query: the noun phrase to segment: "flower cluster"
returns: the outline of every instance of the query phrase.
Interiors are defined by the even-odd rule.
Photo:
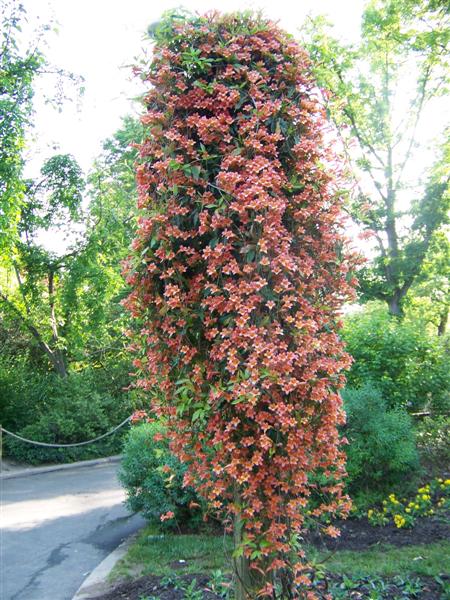
[[[244,529],[239,553],[250,562],[250,568],[272,582],[287,573],[296,598],[309,582],[301,550],[293,560],[292,540],[301,533],[309,497],[320,490],[328,500],[314,510],[314,516],[347,514],[351,503],[342,490],[345,462],[337,427],[345,421],[339,392],[350,361],[338,336],[341,303],[353,297],[353,260],[343,235],[339,168],[330,142],[325,143],[326,120],[320,106],[306,53],[275,25],[257,17],[212,15],[184,20],[170,19],[159,28],[152,65],[140,75],[153,85],[144,100],[149,111],[142,117],[148,134],[141,146],[137,172],[139,205],[142,210],[133,256],[127,263],[127,280],[132,290],[126,302],[139,330],[131,346],[136,353],[137,385],[149,394],[152,412],[165,420],[172,451],[189,466],[185,482],[196,487],[218,513],[238,520]],[[273,584],[268,582],[262,593],[273,595]]]
[[[390,494],[387,499],[383,500],[383,506],[381,510],[369,509],[367,513],[368,520],[372,525],[383,526],[393,521],[397,528],[404,528],[413,527],[418,517],[434,516],[438,510],[450,508],[450,479],[446,479],[438,478],[419,488],[414,498],[409,500],[405,499],[399,500],[395,494]]]

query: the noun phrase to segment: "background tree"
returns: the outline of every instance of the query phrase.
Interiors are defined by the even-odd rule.
[[[89,179],[90,203],[83,212],[82,205],[85,184],[79,167],[72,157],[65,155],[54,156],[44,164],[39,181],[26,181],[26,200],[22,206],[18,228],[19,235],[12,247],[10,268],[4,270],[4,283],[0,287],[0,313],[16,321],[22,329],[30,334],[57,373],[63,377],[67,376],[69,362],[81,363],[90,356],[100,358],[112,348],[123,350],[124,311],[119,301],[125,293],[120,263],[127,255],[134,223],[130,208],[135,192],[133,164],[136,151],[128,145],[139,138],[139,125],[129,117],[113,139],[106,141],[103,156],[97,160]],[[61,239],[69,238],[69,248],[61,253],[47,250],[41,243],[46,233]]]
[[[32,113],[33,81],[44,61],[42,54],[35,47],[25,52],[20,48],[18,42],[18,35],[24,14],[23,6],[14,0],[0,0],[1,24],[0,69],[0,253],[6,252],[7,242],[14,233],[24,195],[25,185],[22,176],[25,131],[30,124],[30,118]]]
[[[155,28],[154,62],[141,73],[153,86],[144,99],[148,112],[141,118],[146,127],[138,169],[139,206],[142,210],[128,281],[133,288],[127,303],[135,319],[138,382],[152,402],[151,409],[163,419],[172,450],[189,466],[185,484],[194,484],[217,511],[233,519],[237,598],[252,597],[259,590],[272,597],[302,598],[311,582],[299,544],[306,505],[322,485],[326,499],[314,507],[314,514],[345,512],[349,507],[343,491],[344,462],[337,427],[343,418],[338,390],[343,384],[342,370],[349,362],[337,335],[339,306],[351,295],[352,276],[341,227],[340,197],[334,185],[335,155],[326,151],[322,135],[325,122],[316,98],[307,56],[288,35],[261,18],[238,14],[194,18],[171,15]]]
[[[41,180],[34,182],[30,181],[26,182],[25,200],[22,207],[18,224],[19,236],[12,245],[10,258],[11,266],[9,273],[13,273],[15,281],[9,280],[7,286],[2,286],[0,298],[3,308],[25,328],[37,342],[39,347],[49,360],[54,370],[62,377],[67,377],[67,359],[65,355],[64,328],[67,320],[60,315],[59,288],[63,270],[67,269],[76,252],[75,250],[60,256],[45,249],[36,239],[39,233],[52,231],[54,236],[64,228],[69,228],[80,220],[81,201],[84,184],[80,168],[71,156],[57,155],[48,160],[41,169]]]
[[[438,336],[444,336],[447,330],[450,304],[450,242],[448,230],[443,230],[434,235],[420,273],[408,299],[408,307],[421,318],[433,324],[437,328]]]
[[[361,271],[359,278],[363,300],[378,298],[388,303],[390,314],[402,316],[404,299],[418,277],[435,232],[439,230],[448,217],[449,197],[448,191],[449,173],[441,168],[448,158],[448,133],[441,156],[426,177],[425,184],[421,180],[421,160],[417,151],[418,133],[427,106],[447,89],[448,76],[449,10],[445,4],[426,0],[370,0],[363,13],[360,44],[344,45],[330,35],[322,18],[314,19],[305,30],[305,38],[314,66],[314,72],[321,87],[325,88],[329,113],[339,132],[357,182],[350,206],[352,216],[362,228],[372,233],[376,243],[376,255],[369,266]]]

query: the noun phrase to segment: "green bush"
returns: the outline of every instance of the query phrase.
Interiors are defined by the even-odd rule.
[[[347,378],[349,386],[353,388],[363,385],[366,381],[371,380],[381,392],[389,408],[404,407],[413,412],[428,406],[438,413],[448,412],[449,407],[450,371],[448,367],[448,350],[443,339],[427,331],[426,326],[418,321],[400,320],[388,315],[386,309],[376,304],[365,306],[365,311],[346,317],[343,335],[348,351],[355,359]]]
[[[0,398],[5,427],[28,439],[49,443],[64,444],[75,443],[91,439],[103,434],[118,424],[133,411],[132,399],[125,393],[114,395],[105,386],[100,384],[98,374],[88,369],[78,373],[73,373],[64,379],[53,373],[38,374],[28,373],[24,365],[14,375],[5,369],[0,370]],[[18,461],[33,464],[45,462],[68,462],[87,459],[119,453],[122,448],[124,429],[115,434],[93,444],[69,449],[65,448],[52,449],[28,444],[5,435],[5,455]]]
[[[0,359],[0,408],[1,422],[4,427],[13,431],[17,431],[30,422],[31,418],[45,409],[45,400],[49,383],[49,374],[41,375],[26,366],[26,362],[18,357],[6,357],[2,355]]]
[[[119,478],[127,493],[127,504],[132,511],[141,512],[150,523],[169,529],[185,526],[194,528],[198,526],[202,518],[202,512],[200,508],[192,508],[191,503],[201,505],[202,503],[192,488],[183,487],[183,479],[186,468],[169,450],[167,441],[154,441],[154,435],[165,430],[160,423],[153,423],[144,423],[134,426],[128,434],[125,445]],[[174,512],[174,518],[162,522],[160,516],[169,512]]]
[[[439,416],[435,417],[427,417],[417,424],[416,432],[417,444],[421,462],[426,469],[429,476],[436,476],[440,475],[447,470],[450,463],[450,418],[447,416]]]
[[[347,423],[343,431],[350,444],[346,446],[348,478],[348,490],[358,506],[365,506],[381,500],[388,492],[408,492],[409,485],[413,485],[418,474],[419,464],[418,455],[415,443],[414,431],[411,419],[404,409],[400,408],[388,410],[381,393],[369,382],[363,387],[356,389],[347,388],[343,394],[344,404],[347,415]]]

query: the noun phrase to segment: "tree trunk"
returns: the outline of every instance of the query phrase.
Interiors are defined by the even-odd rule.
[[[449,309],[447,306],[441,314],[438,326],[438,336],[442,336],[446,333],[447,323],[448,323]]]
[[[65,378],[69,375],[68,374],[66,363],[64,359],[63,353],[59,350],[55,350],[51,358],[51,361],[55,371],[60,377]]]
[[[251,581],[249,565],[249,559],[242,554],[234,559],[234,566],[236,583],[235,584],[235,600],[246,600],[250,597]],[[235,551],[242,545],[242,533],[243,529],[241,517],[239,513],[236,513],[234,517],[234,547]],[[238,491],[236,490],[234,499],[236,506],[240,506],[240,496]]]
[[[49,310],[50,308],[50,321],[52,332],[52,340],[54,348],[53,353],[52,363],[56,372],[62,377],[64,378],[68,376],[64,353],[58,346],[59,341],[60,341],[56,316],[55,309],[54,282],[55,272],[51,267],[48,274]]]
[[[4,301],[13,311],[16,315],[23,323],[28,330],[36,340],[40,349],[47,357],[56,373],[63,378],[67,377],[68,373],[66,365],[62,351],[58,350],[59,349],[54,350],[47,344],[35,326],[30,321],[14,304],[6,295],[0,292],[0,300]]]
[[[394,293],[391,297],[387,299],[388,306],[389,308],[389,313],[393,316],[397,316],[395,317],[402,318],[403,316],[403,309],[401,301],[401,299],[397,293]]]

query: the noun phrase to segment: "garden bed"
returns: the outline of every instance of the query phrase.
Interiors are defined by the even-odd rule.
[[[413,598],[419,600],[443,600],[448,597],[443,590],[445,585],[450,582],[450,578],[439,581],[432,578],[418,577],[411,580],[398,577],[388,579],[372,578],[365,578],[355,579],[344,576],[328,573],[325,579],[318,580],[314,588],[319,598],[325,598],[326,593],[332,593],[335,599],[373,600],[374,598],[382,600]],[[214,583],[203,574],[183,575],[169,581],[167,577],[150,575],[144,576],[136,580],[124,582],[96,600],[222,600],[225,596],[214,590]]]
[[[450,541],[443,539],[448,533],[448,526],[434,519],[420,519],[413,530],[371,526],[366,519],[352,519],[342,525],[341,547],[327,548],[319,536],[307,549],[308,555],[322,574],[316,583],[316,591],[320,598],[330,591],[334,599],[407,600],[445,600],[450,589],[450,579],[445,574],[450,572]],[[215,534],[161,535],[149,527],[142,532],[112,573],[111,582],[115,587],[96,600],[212,600],[224,597],[230,577],[231,540]],[[359,534],[364,540],[364,546],[355,542]],[[435,535],[434,542],[429,536]],[[392,543],[385,543],[385,538]]]
[[[450,515],[443,513],[440,517],[418,519],[414,527],[409,529],[397,527],[392,523],[379,527],[371,525],[366,518],[360,519],[351,519],[334,524],[341,530],[341,534],[337,539],[322,535],[318,532],[309,534],[307,540],[315,546],[332,550],[365,550],[377,544],[387,544],[398,547],[410,545],[417,545],[450,539]]]

